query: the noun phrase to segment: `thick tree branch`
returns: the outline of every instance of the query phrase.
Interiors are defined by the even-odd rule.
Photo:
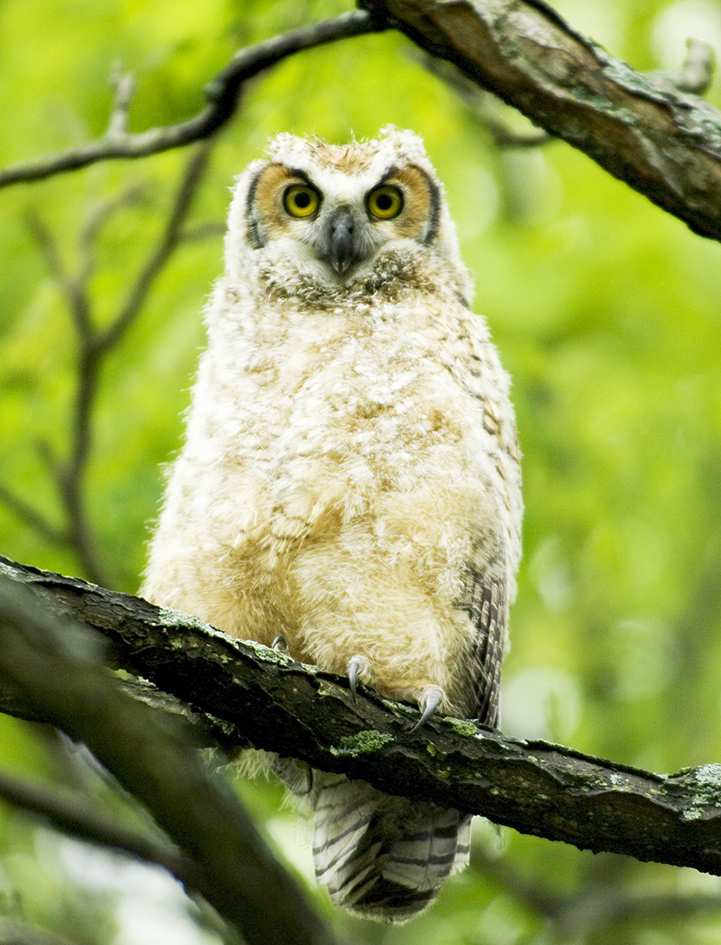
[[[40,715],[78,741],[84,743],[127,790],[148,807],[173,842],[195,865],[194,876],[198,890],[220,915],[240,930],[249,945],[264,945],[275,940],[294,945],[333,945],[334,937],[304,899],[304,895],[273,856],[228,784],[210,774],[200,761],[188,728],[176,718],[157,712],[121,692],[111,674],[99,664],[97,638],[69,618],[51,614],[37,595],[2,573],[0,577],[0,677]]]
[[[686,866],[721,875],[721,765],[706,765],[668,777],[620,765],[547,743],[510,738],[457,719],[434,720],[413,734],[410,730],[417,717],[416,709],[382,700],[368,689],[354,701],[344,678],[292,662],[289,658],[256,644],[234,640],[191,617],[156,607],[145,601],[0,559],[4,573],[44,593],[49,609],[72,616],[102,631],[108,642],[108,653],[115,665],[146,677],[177,697],[230,724],[256,746],[364,780],[389,793],[434,800],[441,805],[481,814],[523,832],[567,842],[582,848],[628,854],[637,858]]]
[[[19,164],[0,172],[0,187],[16,183],[43,179],[56,174],[84,167],[102,160],[121,158],[137,158],[187,145],[211,136],[231,119],[237,107],[243,84],[250,79],[294,53],[333,41],[382,29],[368,13],[358,11],[294,30],[241,52],[206,87],[207,106],[187,121],[134,134],[124,132],[124,113],[122,124],[113,116],[108,132],[98,140],[56,155],[44,157],[26,164]],[[118,103],[116,98],[113,115],[117,115]]]
[[[361,4],[406,33],[421,48],[458,66],[470,78],[524,113],[537,124],[581,150],[607,170],[686,223],[698,234],[721,240],[721,112],[701,100],[673,88],[674,81],[663,83],[645,77],[575,32],[542,0],[366,0]],[[702,83],[695,74],[686,84],[698,88]],[[704,71],[687,67],[686,72]]]

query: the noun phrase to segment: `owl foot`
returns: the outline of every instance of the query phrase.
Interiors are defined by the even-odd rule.
[[[425,723],[438,709],[444,699],[444,692],[440,687],[433,685],[428,685],[421,692],[418,702],[422,714],[420,718],[410,731],[413,733]]]
[[[371,684],[373,680],[373,675],[370,662],[365,656],[359,655],[355,655],[350,660],[348,666],[348,673],[351,693],[354,701],[356,697],[357,683],[359,681],[367,685]]]
[[[287,642],[285,638],[282,634],[278,634],[272,641],[272,649],[273,649],[288,656],[289,653],[289,648]]]

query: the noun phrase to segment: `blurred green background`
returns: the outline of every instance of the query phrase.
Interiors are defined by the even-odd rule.
[[[103,362],[83,501],[103,572],[115,588],[135,591],[162,487],[162,467],[177,451],[203,329],[199,312],[221,267],[223,222],[232,179],[277,131],[320,135],[336,142],[373,134],[387,122],[419,131],[446,186],[466,261],[477,278],[476,309],[485,315],[514,383],[525,483],[524,557],[504,679],[503,727],[508,733],[547,738],[624,763],[667,772],[721,758],[721,247],[698,236],[560,141],[521,151],[496,148],[481,116],[423,66],[413,45],[398,34],[360,37],[298,55],[248,86],[239,115],[218,140],[181,240],[124,340]],[[68,456],[78,341],[64,292],[36,238],[40,218],[70,276],[95,259],[87,290],[97,325],[109,325],[159,239],[190,152],[183,150],[132,162],[112,162],[0,193],[0,486],[59,526],[65,515],[46,455]],[[111,71],[117,61],[139,84],[130,111],[131,131],[183,120],[202,107],[202,87],[240,47],[349,8],[336,0],[247,0],[5,0],[0,6],[0,167],[79,144],[105,131],[112,104]],[[473,868],[449,883],[431,911],[407,926],[383,927],[356,921],[332,910],[311,879],[308,827],[282,804],[277,784],[238,782],[238,789],[330,920],[349,941],[392,945],[721,944],[721,880],[687,870],[588,853],[477,822]],[[192,945],[219,941],[172,882],[160,874],[58,837],[0,806],[0,912],[87,945]],[[679,67],[689,35],[704,39],[721,51],[721,4],[707,0],[564,0],[555,6],[573,25],[640,70]],[[107,789],[79,754],[31,726],[0,716],[0,770],[85,785],[117,808]],[[1,493],[0,553],[37,566],[83,575],[83,561],[19,515]],[[88,249],[82,237],[109,201],[117,203]],[[497,115],[523,133],[531,126],[505,108]],[[721,104],[718,80],[707,97]]]

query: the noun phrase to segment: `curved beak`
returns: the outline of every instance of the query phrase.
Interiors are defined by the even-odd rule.
[[[336,273],[342,274],[355,262],[361,258],[361,248],[357,237],[354,219],[349,207],[340,206],[333,211],[327,222],[320,251],[321,258],[329,262]]]

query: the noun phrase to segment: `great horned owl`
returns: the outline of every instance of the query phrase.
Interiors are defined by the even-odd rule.
[[[522,511],[518,449],[508,381],[483,319],[470,311],[471,284],[460,257],[442,187],[416,134],[389,128],[378,139],[339,146],[282,134],[272,142],[267,160],[253,162],[237,180],[225,244],[226,269],[207,308],[208,347],[202,356],[182,453],[172,467],[143,591],[151,600],[196,614],[231,635],[271,644],[281,632],[293,658],[369,682],[387,698],[417,702],[426,717],[436,709],[497,726],[501,669],[509,603],[515,593]],[[445,877],[466,865],[469,855],[470,817],[462,813],[382,794],[367,784],[309,771],[306,789],[316,808],[313,849],[317,877],[337,904],[375,918],[407,919],[435,898]]]

